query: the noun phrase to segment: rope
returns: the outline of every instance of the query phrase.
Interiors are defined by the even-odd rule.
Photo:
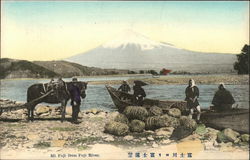
[[[17,110],[22,109],[28,108],[26,107],[30,105],[31,105],[44,98],[53,92],[53,90],[50,91],[43,95],[27,103],[20,105],[17,106],[3,107],[0,108],[0,115],[4,112],[8,112]]]

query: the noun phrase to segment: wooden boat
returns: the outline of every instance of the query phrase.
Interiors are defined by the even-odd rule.
[[[125,108],[127,106],[134,106],[137,104],[134,102],[134,98],[133,95],[125,92],[119,91],[116,89],[110,86],[106,86],[107,89],[113,101],[113,102],[118,109],[119,112],[122,112]],[[157,106],[163,109],[163,110],[167,110],[171,108],[177,108],[181,110],[182,112],[186,112],[187,110],[187,105],[186,101],[182,101],[166,100],[161,100],[151,99],[145,98],[143,101],[143,105],[142,107],[150,108],[152,106]]]
[[[201,116],[201,120],[205,125],[213,128],[220,129],[230,128],[241,133],[249,133],[249,109],[231,109],[231,110],[220,112],[218,112],[210,110],[203,110]]]

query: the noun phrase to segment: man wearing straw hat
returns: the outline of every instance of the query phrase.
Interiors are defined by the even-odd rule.
[[[137,105],[141,106],[143,105],[143,101],[146,96],[146,94],[143,88],[141,87],[146,85],[148,84],[144,82],[139,80],[135,80],[137,81],[134,81],[134,85],[133,88],[134,92],[133,96],[134,94],[134,100],[136,104],[137,102]]]
[[[123,81],[122,85],[117,89],[120,90],[124,92],[128,93],[131,89],[127,82],[128,81],[123,80]]]

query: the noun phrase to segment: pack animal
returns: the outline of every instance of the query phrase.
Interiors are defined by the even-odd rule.
[[[61,121],[62,123],[65,119],[66,106],[68,101],[70,98],[71,97],[69,92],[68,91],[73,85],[73,83],[71,82],[65,82],[65,89],[63,90],[58,90],[55,83],[55,86],[51,88],[54,90],[52,93],[45,97],[41,99],[40,99],[34,103],[29,103],[29,102],[42,96],[49,91],[47,90],[48,86],[48,83],[42,84],[43,83],[35,84],[32,85],[28,88],[27,93],[27,101],[29,105],[27,106],[28,112],[28,119],[32,121],[34,120],[34,110],[37,104],[42,103],[59,104],[60,102],[62,110],[61,111]],[[87,88],[87,82],[83,82],[79,81],[74,83],[79,87],[80,91],[80,95],[83,100],[86,96],[86,94],[85,92]]]

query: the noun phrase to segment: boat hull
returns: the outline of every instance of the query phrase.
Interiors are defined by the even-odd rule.
[[[220,129],[230,128],[241,133],[249,133],[249,110],[247,109],[234,109],[230,110],[221,112],[209,111],[210,110],[204,111],[201,115],[201,120],[205,125],[213,128]]]
[[[136,104],[137,103],[133,102],[133,98],[134,98],[132,94],[126,93],[118,90],[110,86],[106,86],[107,89],[113,101],[113,102],[118,109],[119,112],[121,112],[128,106],[135,106]],[[171,100],[167,101],[152,99],[145,98],[143,102],[143,107],[149,108],[153,106],[157,106],[163,109],[163,110],[167,110],[171,108],[177,108],[181,110],[182,112],[186,112],[187,110],[187,102],[185,101],[177,101]]]

